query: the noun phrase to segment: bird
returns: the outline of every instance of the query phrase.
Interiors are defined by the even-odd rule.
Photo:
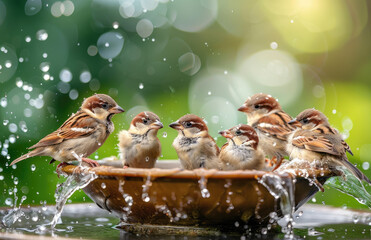
[[[321,112],[315,109],[307,109],[298,114],[299,115],[288,123],[290,124],[294,124],[298,122],[302,124],[302,128],[295,130],[290,136],[288,140],[287,150],[289,153],[290,160],[297,159],[301,159],[307,162],[313,163],[317,167],[325,167],[338,174],[338,166],[344,166],[353,173],[360,181],[364,180],[370,184],[371,182],[363,173],[348,160],[346,152],[348,152],[353,155],[349,145],[344,141],[339,133],[336,129],[331,127],[327,117]],[[340,171],[339,175],[343,175]]]
[[[301,125],[297,123],[290,125],[287,123],[292,120],[292,117],[283,111],[277,100],[270,95],[259,93],[248,98],[242,106],[237,110],[246,113],[248,124],[254,128],[257,133],[260,140],[260,146],[268,157],[272,158],[273,163],[275,159],[278,159],[274,169],[278,168],[282,161],[284,156],[289,156],[286,149],[288,136],[298,127]]]
[[[76,113],[71,115],[57,130],[44,137],[37,143],[28,149],[34,149],[11,162],[10,166],[24,160],[36,156],[48,156],[52,157],[51,163],[55,161],[59,161],[61,162],[57,167],[57,169],[71,161],[78,160],[80,159],[93,167],[100,166],[96,161],[86,158],[98,149],[105,141],[110,134],[114,129],[114,125],[111,120],[114,115],[124,112],[124,109],[117,104],[110,96],[103,94],[96,94],[87,98],[83,101],[82,105]]]
[[[244,124],[240,124],[227,130],[222,131],[218,132],[229,141],[225,144],[224,144],[219,155],[219,158],[222,164],[222,170],[245,170],[249,169],[262,170],[266,170],[265,155],[259,145],[259,140],[258,136],[256,132],[251,126]]]
[[[214,139],[210,136],[208,132],[208,128],[205,122],[199,117],[195,115],[191,114],[187,114],[178,119],[177,121],[170,124],[169,126],[174,129],[178,131],[178,135],[173,142],[172,146],[174,147],[176,151],[182,166],[184,169],[191,170],[199,168],[212,169],[220,169],[220,164],[218,156],[220,151]]]
[[[124,130],[120,131],[119,136],[119,143],[118,145],[121,153],[124,160],[124,166],[128,167],[141,168],[153,168],[157,159],[161,156],[161,144],[157,136],[158,130],[164,127],[159,118],[154,112],[145,111],[140,113],[132,119],[129,130]]]

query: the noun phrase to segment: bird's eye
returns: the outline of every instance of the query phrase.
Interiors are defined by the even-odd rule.
[[[256,105],[254,106],[256,110],[257,109],[259,108],[259,105]]]
[[[143,123],[146,124],[147,124],[149,120],[147,119],[143,119]]]
[[[103,109],[108,109],[108,104],[106,103],[104,103],[101,105]]]
[[[241,135],[243,133],[239,130],[237,130],[236,133],[236,135]]]
[[[306,124],[310,121],[306,118],[304,120],[303,118],[303,123]]]
[[[186,127],[191,127],[193,125],[189,122],[186,122],[185,126],[186,124]]]

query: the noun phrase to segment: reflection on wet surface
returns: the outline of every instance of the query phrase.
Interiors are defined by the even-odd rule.
[[[201,236],[159,235],[154,235],[132,234],[116,228],[119,221],[116,217],[99,208],[94,203],[88,204],[74,204],[66,205],[62,215],[61,222],[58,223],[55,230],[52,232],[35,233],[38,225],[49,223],[54,215],[55,207],[39,207],[22,209],[25,215],[10,228],[2,228],[0,231],[0,238],[15,239],[24,238],[34,238],[51,236],[61,238],[100,239],[201,239],[284,239],[284,234],[280,232],[279,227],[268,232],[263,231],[256,233],[238,233],[228,234],[218,233],[217,235]],[[371,239],[371,211],[354,211],[343,209],[307,204],[298,210],[294,216],[294,229],[295,239]],[[4,216],[9,210],[3,208],[0,212],[0,217]]]

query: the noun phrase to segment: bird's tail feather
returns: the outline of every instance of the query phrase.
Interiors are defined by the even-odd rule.
[[[31,151],[24,155],[23,155],[20,157],[12,161],[10,165],[11,166],[21,161],[31,157],[37,156],[41,156],[43,155],[43,151],[39,149],[35,149]]]
[[[369,183],[370,185],[371,183],[370,179],[366,176],[355,166],[350,162],[349,161],[345,159],[345,161],[342,161],[343,165],[353,173],[358,179],[362,181],[363,180]]]

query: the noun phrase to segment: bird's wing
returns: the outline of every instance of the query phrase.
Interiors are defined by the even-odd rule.
[[[325,126],[321,125],[312,130],[315,131],[313,132],[324,134],[340,134],[338,130],[329,126]],[[353,154],[351,150],[349,145],[343,140],[341,140],[341,143],[345,151],[349,152],[353,157]]]
[[[327,135],[323,135],[313,134],[312,132],[308,131],[300,131],[293,136],[292,144],[297,147],[300,148],[315,152],[326,153],[338,156],[340,156],[344,154],[335,148],[334,145]]]
[[[261,118],[252,126],[255,128],[264,133],[268,134],[277,138],[281,140],[287,140],[288,135],[294,130],[295,130],[296,126],[292,126],[287,123],[293,119],[289,116],[289,115],[282,111],[278,111],[280,112],[273,113],[267,116]]]
[[[88,114],[82,111],[79,111],[64,122],[64,123],[60,128],[48,135],[42,139],[36,144],[30,147],[29,149],[37,148],[40,147],[44,147],[58,144],[64,141],[64,140],[77,138],[90,135],[95,132],[98,126],[98,122]]]

